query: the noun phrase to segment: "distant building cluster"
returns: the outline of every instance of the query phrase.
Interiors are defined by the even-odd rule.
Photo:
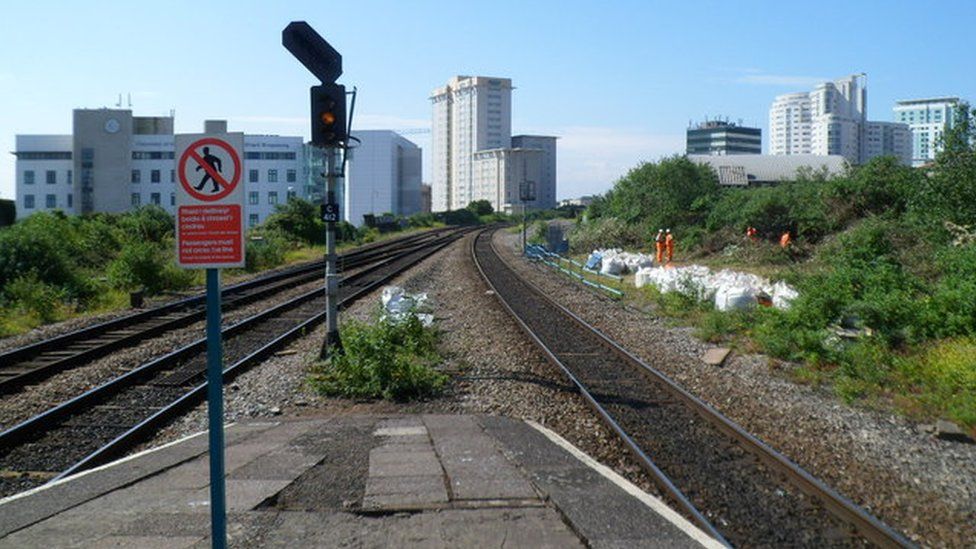
[[[845,165],[863,164],[878,156],[894,156],[905,165],[922,166],[935,159],[943,132],[955,124],[960,102],[959,97],[943,97],[898,101],[894,106],[894,121],[868,121],[866,113],[867,93],[864,73],[818,84],[812,91],[783,94],[776,97],[769,110],[768,155],[772,157],[789,156],[796,157],[793,161],[785,162],[769,158],[709,160],[702,156],[761,155],[761,130],[718,120],[707,121],[688,127],[686,153],[695,161],[721,167],[720,179],[723,184],[736,185],[761,181],[794,165],[809,168],[815,172],[822,169],[832,172],[840,168],[842,158]]]
[[[512,213],[522,206],[545,209],[556,207],[556,137],[527,135],[511,136],[511,97],[512,83],[510,79],[489,77],[455,76],[445,86],[434,89],[430,98],[433,107],[432,142],[432,175],[431,194],[432,210],[436,212],[461,209],[476,200],[488,200],[496,211]]]
[[[63,135],[16,135],[16,217],[22,218],[38,211],[60,210],[71,215],[101,212],[123,212],[146,205],[156,205],[174,214],[176,192],[174,117],[136,117],[129,109],[78,109],[73,112],[72,134]],[[357,225],[363,225],[365,214],[390,213],[407,216],[424,210],[421,148],[390,130],[353,132],[359,140],[359,147],[350,152],[345,185],[338,188],[337,197],[343,219]],[[300,136],[245,135],[242,177],[245,193],[245,221],[248,227],[261,223],[291,197],[299,197],[317,202],[322,202],[324,161],[322,151],[305,143]],[[205,121],[203,133],[227,133],[226,121]]]

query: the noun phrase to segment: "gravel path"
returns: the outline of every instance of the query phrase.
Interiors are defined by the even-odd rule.
[[[841,405],[829,392],[791,383],[782,372],[770,368],[763,357],[734,355],[723,368],[706,367],[698,358],[708,346],[694,339],[687,328],[669,327],[667,322],[600,297],[561,276],[518,259],[520,271],[556,299],[804,467],[918,541],[930,546],[969,546],[976,537],[976,446],[940,441],[899,417]],[[443,397],[426,402],[403,404],[323,398],[310,392],[303,382],[325,332],[321,327],[257,368],[241,375],[225,389],[226,420],[287,415],[385,414],[418,412],[487,413],[539,421],[646,489],[653,490],[645,476],[562,377],[525,338],[481,280],[469,258],[469,237],[448,247],[392,282],[412,292],[427,292],[443,336],[442,345],[447,357],[444,367],[454,378]],[[145,445],[158,445],[206,427],[206,406],[201,405]],[[365,318],[378,307],[379,290],[343,313],[347,317]],[[499,232],[496,237],[514,258],[515,235]]]

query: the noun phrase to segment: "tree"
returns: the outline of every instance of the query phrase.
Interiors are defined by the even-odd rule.
[[[941,150],[935,159],[934,166],[911,201],[911,207],[920,217],[940,226],[946,220],[962,225],[976,225],[976,113],[967,103],[961,103],[951,128],[947,127],[940,140]]]
[[[693,225],[702,221],[719,192],[717,177],[710,167],[693,163],[685,157],[674,156],[655,163],[642,163],[616,182],[614,188],[604,196],[601,215],[619,218],[629,224],[641,224],[649,228],[670,228]]]
[[[276,211],[265,222],[263,227],[267,230],[278,230],[291,240],[303,244],[320,244],[324,242],[325,236],[325,222],[320,219],[318,208],[309,201],[291,196],[285,204],[280,204],[276,207]]]
[[[473,200],[467,207],[467,209],[470,210],[480,217],[481,216],[491,215],[494,211],[491,202],[487,200]]]

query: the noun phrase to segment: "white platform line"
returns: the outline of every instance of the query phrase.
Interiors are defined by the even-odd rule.
[[[150,448],[88,470],[83,471],[56,481],[43,484],[34,488],[0,499],[0,507],[4,504],[42,491],[53,487],[117,465],[140,457],[144,455],[168,448],[207,433],[207,430],[194,433],[156,447]],[[225,430],[233,425],[236,423],[229,423],[225,425]]]
[[[645,492],[629,481],[609,468],[584,453],[559,435],[545,427],[533,421],[526,420],[527,424],[536,429],[550,440],[567,451],[579,460],[649,507],[697,542],[706,547],[716,549],[725,549],[725,546],[710,536],[672,509],[660,499]]]

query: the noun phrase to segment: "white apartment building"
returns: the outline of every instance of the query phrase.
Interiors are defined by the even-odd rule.
[[[422,163],[421,150],[417,145],[396,133],[388,130],[353,131],[353,136],[360,140],[358,146],[348,151],[346,171],[344,201],[341,211],[343,219],[358,227],[364,223],[364,215],[389,213],[406,216],[421,212],[422,208],[421,190],[422,176]]]
[[[432,210],[436,212],[465,208],[474,198],[473,185],[473,156],[476,151],[509,147],[511,139],[511,96],[512,84],[510,79],[486,77],[456,76],[449,81],[447,85],[434,90],[430,98],[433,108],[432,143]]]
[[[934,160],[940,149],[940,140],[944,131],[953,127],[960,100],[957,96],[907,100],[898,101],[893,109],[895,121],[900,123],[907,124],[911,132],[911,162],[913,166],[921,166]]]
[[[121,212],[153,203],[175,214],[175,149],[172,117],[134,117],[129,109],[80,109],[73,112],[73,133],[69,135],[16,135],[16,194],[18,219],[39,211],[58,209],[70,214],[102,212]],[[314,187],[310,184],[309,153],[301,137],[246,135],[243,165],[246,202],[245,214],[248,226],[258,225],[276,210],[274,205],[285,202],[289,196],[307,197]],[[226,133],[226,121],[207,121],[205,128],[206,133]]]
[[[541,207],[540,190],[543,177],[545,161],[545,153],[542,149],[499,148],[477,151],[473,156],[473,200],[489,200],[495,212],[515,213],[521,210],[521,186],[526,185],[535,195],[535,200],[524,202],[527,208],[537,209]]]
[[[811,102],[808,93],[793,93],[778,96],[774,99],[769,116],[769,154],[776,155],[811,154]]]
[[[893,155],[905,161],[905,152],[901,129],[887,126],[873,126],[866,120],[866,89],[863,83],[866,75],[860,74],[818,84],[810,93],[791,93],[776,97],[770,109],[770,130],[769,153],[775,155],[807,154],[824,155],[841,155],[853,164],[863,163],[879,155]],[[869,134],[874,141],[868,142]]]
[[[553,136],[527,135],[518,135],[511,138],[511,148],[516,149],[538,149],[543,151],[542,168],[540,178],[536,187],[537,198],[533,207],[544,209],[552,209],[557,207],[556,193],[557,187],[557,174],[556,143],[557,137]]]
[[[906,124],[899,123],[870,121],[866,123],[864,132],[863,143],[865,157],[869,159],[881,156],[896,156],[903,165],[912,165],[912,132]]]

